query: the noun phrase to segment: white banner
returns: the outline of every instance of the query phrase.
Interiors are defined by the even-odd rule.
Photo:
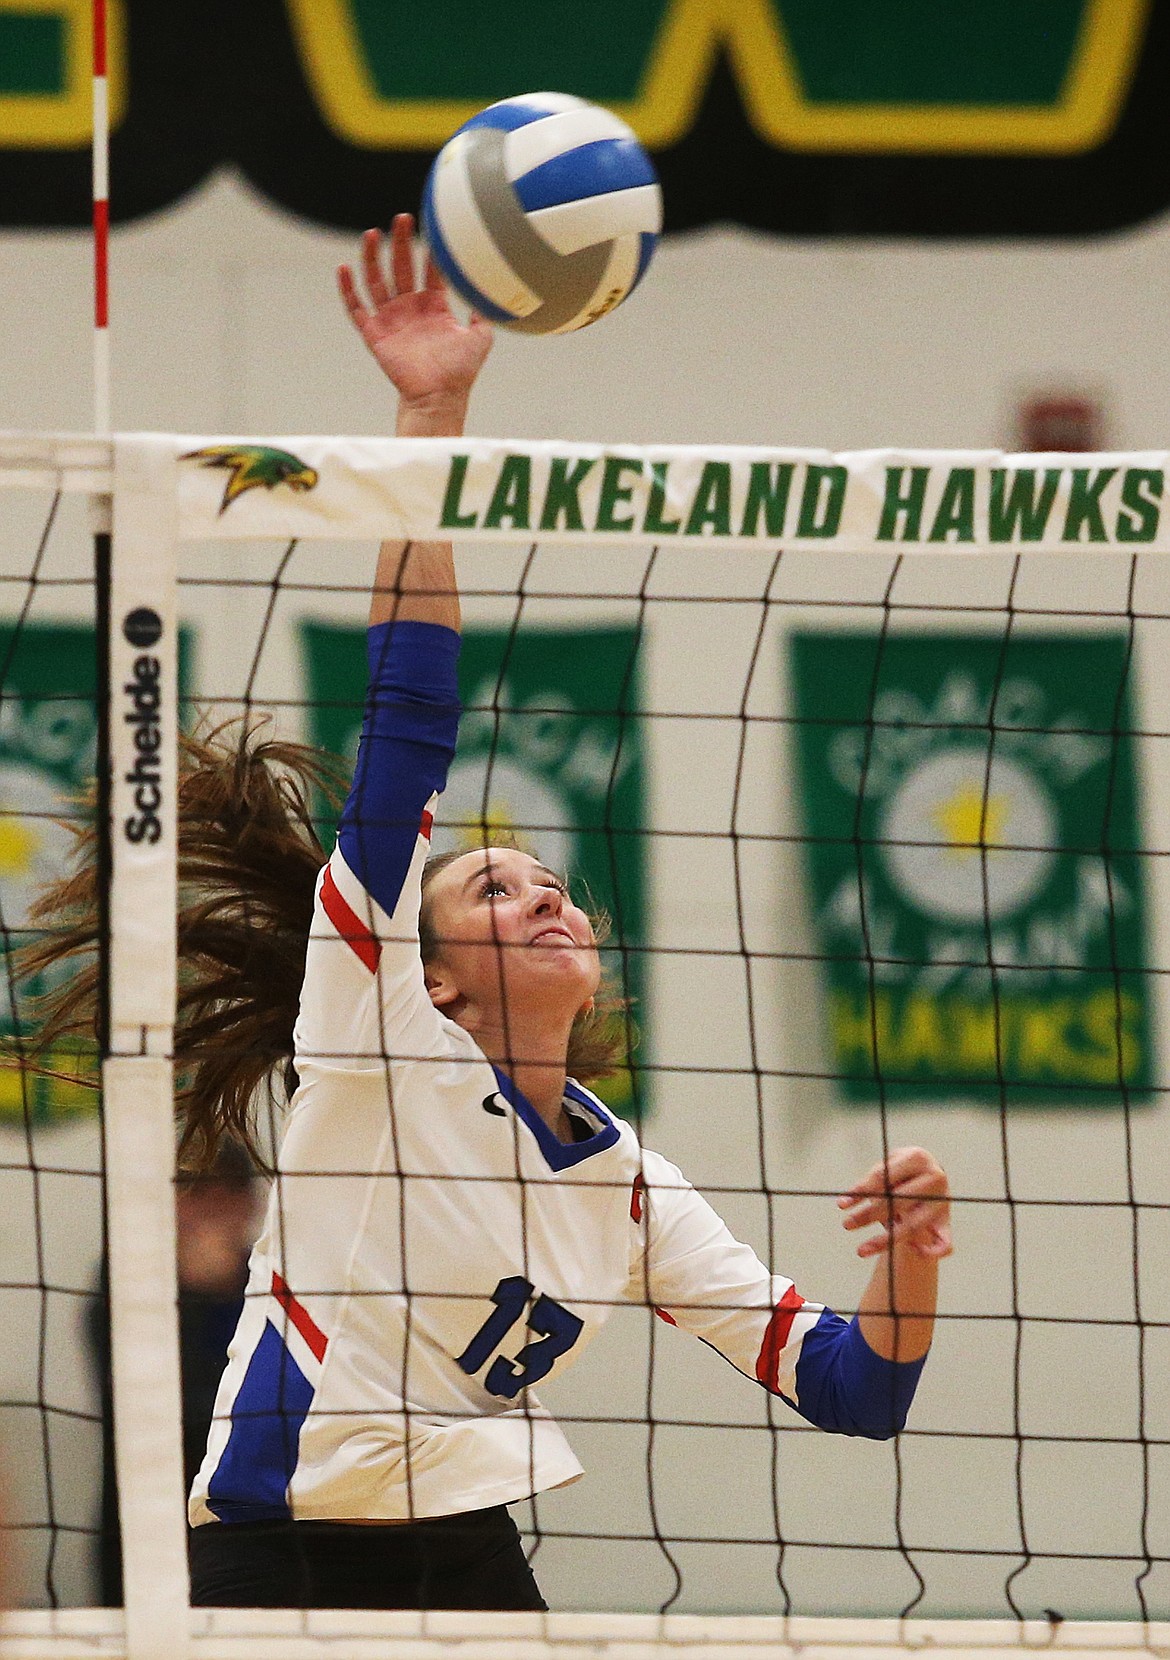
[[[1054,552],[1082,549],[1170,552],[1170,512],[1165,495],[1170,453],[1010,455],[995,451],[869,451],[837,454],[816,450],[715,447],[631,447],[542,442],[297,437],[266,440],[144,435],[120,440],[119,448],[135,447],[139,471],[178,493],[180,535],[193,538],[385,536],[421,539],[688,542],[866,552],[958,552],[994,549]]]

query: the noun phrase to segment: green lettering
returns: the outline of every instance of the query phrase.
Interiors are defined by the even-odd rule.
[[[950,468],[928,539],[932,543],[947,543],[953,534],[957,542],[973,543],[975,539],[975,469],[967,467]]]
[[[1105,543],[1108,539],[1108,534],[1102,517],[1100,501],[1102,493],[1116,474],[1117,468],[1101,468],[1094,473],[1088,468],[1075,468],[1072,472],[1072,484],[1063,533],[1064,541],[1080,541],[1082,528],[1088,528],[1088,541]]]
[[[923,509],[930,469],[926,467],[910,468],[910,486],[903,494],[902,483],[907,469],[900,467],[887,467],[885,499],[877,539],[889,541],[896,539],[899,519],[903,521],[901,540],[911,542],[920,540]]]
[[[764,514],[766,534],[771,537],[782,537],[794,470],[793,463],[772,464],[764,462],[752,462],[750,469],[748,490],[740,531],[741,536],[757,536],[761,508]]]
[[[1121,496],[1122,507],[1119,513],[1116,528],[1116,539],[1120,542],[1152,542],[1158,534],[1165,474],[1159,469],[1126,469]]]
[[[709,525],[715,534],[730,535],[731,485],[730,463],[711,461],[704,464],[685,532],[689,535],[701,535]]]
[[[477,523],[477,516],[474,511],[467,514],[460,514],[461,496],[470,460],[469,455],[457,454],[452,457],[439,523],[441,527],[453,529],[474,527]]]
[[[628,473],[635,477],[643,472],[643,463],[640,459],[606,456],[604,464],[603,476],[595,528],[599,531],[629,531],[634,525],[633,517],[616,518],[615,509],[621,505],[627,505],[632,501],[633,485],[623,484],[623,475]]]
[[[797,536],[812,538],[831,538],[837,534],[843,511],[848,478],[847,468],[837,465],[810,465],[807,470],[797,529]]]
[[[504,520],[508,520],[513,528],[526,529],[530,528],[531,459],[526,455],[509,454],[504,458],[493,494],[483,522],[485,528],[502,528]]]
[[[992,542],[1009,542],[1015,539],[1034,542],[1043,539],[1060,480],[1060,469],[1045,469],[1043,483],[1037,492],[1037,469],[1018,468],[1009,474],[1008,469],[996,468],[991,471],[991,493],[989,519],[989,537]]]
[[[651,463],[651,489],[643,529],[653,534],[676,534],[680,528],[681,520],[665,518],[665,511],[669,462],[657,461]]]
[[[564,517],[564,529],[579,531],[585,529],[579,499],[579,491],[586,476],[596,463],[594,459],[579,460],[575,462],[563,457],[554,457],[551,464],[549,479],[539,525],[540,530],[553,531],[562,528],[560,522]]]

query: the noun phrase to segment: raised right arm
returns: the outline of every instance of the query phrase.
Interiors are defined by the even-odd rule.
[[[422,287],[417,284],[412,243],[413,219],[400,213],[392,226],[388,276],[382,265],[380,233],[367,230],[362,242],[362,270],[367,296],[363,299],[350,266],[339,267],[338,282],[344,305],[372,355],[399,391],[398,437],[454,437],[462,434],[472,387],[492,344],[491,326],[473,313],[465,326],[452,314],[441,275],[429,259]],[[396,620],[414,620],[438,624],[459,631],[460,611],[450,543],[386,543],[382,546],[371,602],[370,625]]]
[[[364,1032],[375,975],[380,983],[382,1015],[375,1023],[384,1039],[383,1024],[431,1013],[423,987],[417,933],[420,877],[428,846],[430,817],[454,753],[459,711],[456,673],[460,611],[450,543],[383,543],[371,597],[368,640],[369,680],[362,734],[351,788],[340,820],[337,847],[319,886],[297,1037],[300,1052],[366,1052],[372,1039]],[[359,334],[400,395],[396,433],[403,437],[460,436],[471,390],[492,342],[489,326],[474,317],[464,326],[452,315],[440,276],[430,262],[422,286],[416,282],[410,215],[399,215],[393,225],[388,269],[384,269],[380,233],[366,232],[362,250],[363,296],[351,267],[339,268],[341,297]],[[352,1011],[352,1029],[329,1036],[341,1007]]]
[[[370,606],[370,687],[355,777],[339,829],[339,843],[349,868],[389,916],[397,907],[421,819],[432,796],[442,790],[454,746],[458,704],[455,671],[460,612],[452,548],[450,542],[386,543],[381,546]],[[342,301],[368,349],[399,392],[396,433],[401,437],[461,436],[470,393],[491,345],[490,326],[473,315],[465,326],[452,314],[441,275],[429,260],[421,287],[416,277],[412,216],[400,213],[392,226],[388,266],[384,267],[380,233],[368,230],[362,240],[363,297],[353,270],[346,264],[337,272]]]
[[[361,742],[351,790],[339,827],[339,846],[347,866],[388,917],[398,909],[420,829],[435,795],[442,791],[455,742],[458,702],[455,668],[461,614],[450,542],[386,543],[381,546],[370,605],[369,686]],[[361,249],[365,298],[350,267],[342,266],[337,276],[343,301],[366,346],[400,393],[396,432],[401,437],[461,436],[470,392],[492,341],[487,325],[474,318],[464,326],[451,313],[442,279],[430,261],[421,288],[416,279],[410,215],[398,215],[392,229],[388,269],[384,267],[379,233],[366,232]]]

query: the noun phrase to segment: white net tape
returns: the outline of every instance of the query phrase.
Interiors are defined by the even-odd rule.
[[[206,1609],[191,1612],[191,1654],[203,1660],[342,1660],[514,1660],[651,1660],[667,1651],[696,1660],[857,1660],[866,1655],[944,1654],[948,1660],[986,1660],[995,1655],[1075,1654],[1082,1660],[1110,1660],[1132,1653],[1163,1655],[1170,1652],[1170,1626],[1095,1622],[934,1621],[743,1616],[721,1617],[584,1614],[545,1615]],[[90,1655],[119,1660],[127,1654],[121,1613],[78,1610],[58,1614],[9,1614],[0,1627],[9,1660],[83,1660]]]

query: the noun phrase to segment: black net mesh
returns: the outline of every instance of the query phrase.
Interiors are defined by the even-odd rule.
[[[565,1375],[538,1389],[587,1469],[585,1482],[542,1494],[514,1510],[545,1597],[556,1608],[821,1614],[1158,1619],[1166,1616],[1168,1543],[1158,1530],[1169,1427],[1165,1375],[1170,1253],[1160,1048],[1170,593],[1157,557],[886,556],[560,547],[544,542],[464,551],[463,728],[433,845],[459,848],[510,835],[569,877],[612,922],[603,958],[625,1006],[626,1061],[599,1090],[610,1110],[683,1169],[740,1238],[809,1297],[850,1314],[869,1272],[841,1230],[835,1196],[892,1146],[927,1145],[952,1175],[957,1253],[944,1269],[940,1328],[906,1432],[890,1444],[824,1434],[634,1298]],[[101,1173],[93,1093],[13,1069],[3,1098],[6,1546],[17,1601],[83,1603],[100,1598],[101,1496]],[[365,696],[364,610],[372,557],[364,547],[287,542],[183,551],[184,717],[191,729],[241,717],[352,764]],[[4,655],[0,901],[8,952],[37,879],[28,828],[67,817],[92,768],[93,679],[87,543],[41,502],[39,523],[12,517]],[[192,1249],[183,1312],[188,1467],[196,1463],[237,1298],[254,1193],[229,1169],[179,1223],[231,1242],[235,1266],[209,1289]],[[284,1133],[280,1093],[259,1115],[269,1152]],[[328,848],[336,811],[321,794],[311,809]],[[456,1201],[474,1204],[473,1182],[441,1170]],[[401,1294],[413,1309],[437,1293],[407,1278]],[[512,1330],[499,1351],[514,1362],[525,1336]]]

